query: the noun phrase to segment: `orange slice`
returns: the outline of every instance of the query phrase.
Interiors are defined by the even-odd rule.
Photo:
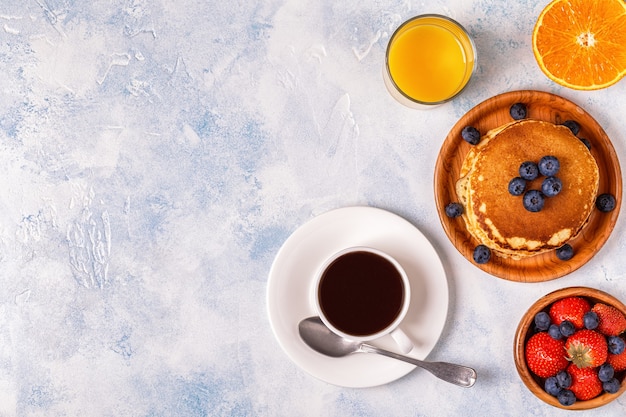
[[[592,90],[604,88],[614,84],[626,75],[626,2],[622,0],[555,0],[548,4],[539,16],[533,31],[533,52],[542,71],[552,80],[564,86],[579,90]]]

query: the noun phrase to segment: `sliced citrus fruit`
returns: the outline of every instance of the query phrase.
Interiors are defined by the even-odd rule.
[[[552,80],[564,86],[579,90],[593,90],[607,87],[614,84],[626,75],[626,2],[622,0],[555,0],[546,6],[539,16],[533,31],[533,52],[542,71]]]

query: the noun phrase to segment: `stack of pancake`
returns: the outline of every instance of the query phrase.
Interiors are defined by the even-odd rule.
[[[512,122],[487,132],[481,139],[480,143],[472,148],[464,160],[456,187],[458,198],[465,208],[463,216],[468,231],[478,242],[487,246],[498,256],[517,259],[534,255],[558,248],[577,235],[586,223],[594,207],[599,181],[599,171],[595,160],[584,143],[571,132],[567,127],[537,120],[526,119]],[[512,196],[507,189],[511,178],[519,176],[519,166],[526,161],[538,162],[542,157],[548,155],[557,156],[561,167],[556,175],[562,182],[562,190],[555,197],[546,197],[543,209],[538,212],[531,212],[525,209],[521,196]],[[541,190],[542,176],[528,183],[526,189]]]

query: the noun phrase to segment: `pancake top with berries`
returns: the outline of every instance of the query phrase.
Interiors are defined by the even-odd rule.
[[[595,160],[583,142],[573,134],[569,128],[542,121],[526,119],[512,122],[488,132],[482,137],[480,143],[472,148],[464,161],[457,184],[457,194],[465,208],[464,217],[468,231],[481,243],[487,246],[502,257],[521,258],[557,248],[577,235],[587,221],[595,203],[599,180],[599,171]],[[520,164],[527,161],[538,163],[541,158],[548,155],[557,157],[560,167],[555,176],[561,180],[562,188],[558,194],[552,197],[544,197],[544,207],[539,212],[531,212],[523,205],[523,195],[515,196],[509,193],[509,182],[519,175]],[[527,182],[526,190],[541,190],[541,183],[546,177],[540,175],[537,179]]]

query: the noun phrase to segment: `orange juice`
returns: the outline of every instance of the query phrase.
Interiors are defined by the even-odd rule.
[[[411,20],[402,25],[394,34],[390,40],[387,52],[387,71],[394,88],[407,98],[418,103],[429,104],[438,104],[452,98],[464,88],[473,73],[475,62],[475,54],[472,40],[458,23],[442,16],[432,15],[423,15]]]

